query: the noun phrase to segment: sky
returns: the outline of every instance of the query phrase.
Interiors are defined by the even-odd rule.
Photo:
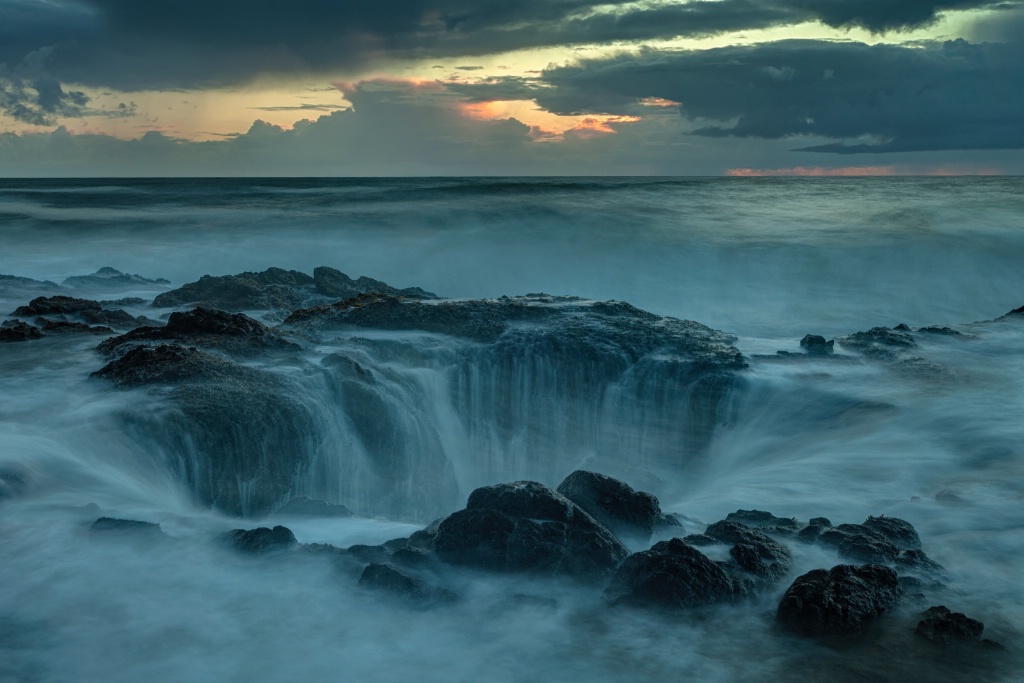
[[[0,177],[58,176],[779,175],[1024,174],[1024,0],[434,0],[0,0]]]

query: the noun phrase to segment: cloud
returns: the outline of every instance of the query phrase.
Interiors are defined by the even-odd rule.
[[[817,21],[836,27],[862,27],[881,33],[928,25],[944,11],[998,6],[990,0],[725,0],[687,2],[616,0],[389,0],[183,0],[152,2],[133,0],[0,0],[0,63],[15,64],[31,51],[52,46],[51,74],[61,81],[124,90],[220,87],[251,81],[260,77],[335,73],[364,67],[378,59],[468,57],[526,48],[704,36]],[[1005,0],[998,5],[1019,5],[1019,0]]]
[[[851,154],[913,151],[1024,148],[1024,128],[1021,124],[1024,99],[1021,77],[1024,72],[1024,43],[971,44],[962,40],[909,46],[788,40],[751,46],[736,46],[699,51],[641,51],[544,71],[534,95],[539,106],[560,114],[635,113],[637,101],[652,97],[681,102],[681,110],[695,135],[718,138],[792,139],[802,136],[833,140],[803,147],[805,151]]]

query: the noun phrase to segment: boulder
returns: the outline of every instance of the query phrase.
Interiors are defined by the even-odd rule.
[[[958,644],[980,644],[984,627],[983,623],[958,612],[953,612],[944,606],[934,606],[922,613],[922,619],[915,628],[915,635],[937,644],[943,645]]]
[[[738,510],[727,515],[725,521],[739,523],[751,528],[759,529],[767,533],[790,534],[797,532],[802,525],[793,518],[779,518],[769,512],[756,510]]]
[[[789,551],[765,534],[741,524],[723,520],[708,526],[703,534],[721,543],[734,544],[729,553],[733,560],[740,568],[754,576],[757,582],[770,582],[779,579],[789,571],[792,561]]]
[[[591,515],[597,521],[621,537],[650,538],[662,514],[658,499],[650,493],[636,491],[623,482],[608,476],[579,469],[566,477],[556,490]]]
[[[671,539],[656,544],[648,550],[632,554],[620,566],[606,591],[606,595],[614,604],[650,607],[677,608],[694,607],[731,599],[734,594],[733,582],[722,568],[694,547],[680,539]]]
[[[99,311],[103,308],[99,302],[90,300],[61,295],[48,297],[38,297],[30,301],[28,305],[18,307],[13,314],[26,317],[45,315],[62,315],[77,314],[87,311]]]
[[[918,346],[910,332],[904,325],[904,329],[895,329],[884,327],[876,327],[864,332],[858,332],[848,336],[836,339],[840,345],[863,355],[881,360],[893,360],[899,358],[901,353]]]
[[[297,545],[297,541],[292,531],[286,527],[278,525],[271,528],[261,527],[249,530],[237,529],[228,532],[227,537],[235,548],[243,552],[251,554],[261,554],[290,549]]]
[[[313,275],[316,291],[324,296],[336,299],[348,299],[373,292],[414,299],[435,299],[436,295],[417,287],[402,289],[395,288],[381,281],[363,276],[355,280],[338,270],[324,266],[314,268]]]
[[[552,575],[564,575],[587,579],[598,578],[609,575],[628,554],[627,550],[612,534],[578,506],[560,494],[536,482],[523,481],[480,488],[471,493],[466,508],[451,515],[440,523],[433,541],[434,551],[446,563],[496,571],[515,573],[524,572]]]
[[[823,336],[807,334],[800,340],[800,345],[809,355],[828,355],[833,353],[835,340],[826,340]]]
[[[880,533],[866,526],[850,524],[842,524],[837,527],[830,528],[823,531],[817,537],[818,542],[824,545],[835,548],[841,557],[858,562],[874,564],[892,564],[900,554],[900,548]]]
[[[908,522],[897,518],[882,516],[869,516],[862,526],[879,534],[902,550],[921,549],[921,541],[915,528]]]
[[[895,572],[890,568],[877,565],[838,565],[830,570],[816,569],[797,578],[785,593],[778,607],[776,618],[783,627],[797,634],[807,636],[826,636],[855,635],[862,631],[898,602],[903,592]]]

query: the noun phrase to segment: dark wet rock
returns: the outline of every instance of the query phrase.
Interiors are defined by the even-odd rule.
[[[727,515],[725,521],[738,523],[753,528],[759,529],[767,533],[786,534],[796,533],[802,525],[794,519],[777,517],[769,512],[756,510],[738,510]]]
[[[693,607],[730,600],[734,594],[733,582],[722,568],[694,547],[680,539],[672,539],[655,544],[651,549],[630,555],[619,568],[606,591],[606,595],[614,604],[651,607],[674,608]]]
[[[330,301],[375,292],[408,297],[429,298],[434,296],[417,288],[398,290],[382,282],[364,277],[354,280],[334,268],[321,267],[314,270],[313,277],[299,271],[270,268],[262,272],[249,272],[217,277],[205,275],[199,280],[158,296],[153,301],[154,307],[168,307],[196,305],[234,312],[249,310],[277,310],[292,311],[301,307],[323,305]]]
[[[704,534],[692,534],[684,537],[682,540],[691,545],[698,547],[705,547],[720,544],[720,541]]]
[[[67,277],[63,282],[64,286],[76,288],[101,289],[124,289],[136,287],[167,286],[171,284],[168,280],[160,278],[154,279],[149,279],[136,274],[132,275],[127,274],[110,267],[103,267],[91,275]]]
[[[655,521],[655,532],[667,534],[672,534],[678,536],[685,534],[685,527],[679,515],[672,513],[661,513]]]
[[[904,330],[883,327],[876,327],[864,332],[858,332],[848,336],[836,339],[840,345],[864,355],[882,360],[893,360],[899,358],[900,353],[916,347],[916,343],[909,331],[909,327]]]
[[[466,508],[451,515],[441,522],[434,539],[434,550],[445,563],[503,572],[527,572],[551,575],[565,575],[587,579],[609,575],[628,554],[628,550],[606,529],[579,507],[560,494],[536,482],[516,482],[477,489],[471,494]]]
[[[30,301],[28,305],[18,307],[13,314],[21,316],[60,315],[78,314],[86,311],[100,311],[102,308],[99,302],[90,300],[61,295],[47,297],[38,297]]]
[[[337,269],[323,266],[314,269],[313,275],[316,291],[324,296],[336,299],[349,299],[363,294],[378,293],[401,297],[416,299],[434,299],[438,297],[434,294],[417,287],[402,289],[395,288],[381,281],[364,276],[354,280]]]
[[[830,570],[816,569],[797,578],[785,593],[779,605],[776,616],[778,622],[792,632],[806,636],[854,635],[864,630],[899,601],[903,592],[896,574],[891,568],[875,565],[853,566],[840,564]]]
[[[141,521],[103,517],[96,520],[90,527],[90,536],[107,538],[114,537],[155,538],[165,536],[159,524]]]
[[[922,620],[917,624],[915,635],[937,644],[944,645],[959,644],[980,645],[984,627],[983,623],[958,612],[953,612],[944,606],[934,606],[922,613]]]
[[[261,527],[249,530],[237,529],[228,532],[227,536],[235,548],[241,551],[252,554],[260,554],[275,551],[291,549],[297,545],[297,541],[292,531],[286,527],[278,525],[271,528]]]
[[[285,516],[299,516],[333,518],[345,518],[353,516],[353,512],[344,505],[328,503],[327,501],[303,496],[292,498],[277,510],[275,514]]]
[[[841,557],[858,562],[873,564],[892,564],[900,554],[900,548],[878,532],[862,525],[846,524],[841,525],[823,531],[818,537],[818,542],[824,545],[835,548]]]
[[[171,313],[165,326],[157,327],[142,327],[105,341],[99,347],[100,351],[109,354],[137,345],[158,341],[174,341],[241,356],[250,356],[270,350],[297,350],[299,346],[287,340],[273,329],[243,314],[235,314],[203,308],[198,308],[188,311]]]
[[[87,323],[95,325],[105,325],[111,327],[123,329],[132,329],[153,324],[153,321],[143,317],[135,317],[122,310],[88,310],[81,313],[82,319]]]
[[[937,326],[933,325],[917,328],[915,331],[919,333],[956,337],[963,337],[968,336],[952,328],[944,326]]]
[[[257,376],[254,372],[225,359],[193,348],[174,345],[140,346],[131,349],[91,375],[95,377],[108,380],[125,387],[156,383],[176,384],[187,380],[199,378],[206,380],[254,380]]]
[[[922,546],[918,533],[910,523],[901,519],[883,516],[869,516],[862,526],[874,531],[894,544],[902,550],[918,549]]]
[[[928,575],[933,575],[938,576],[943,574],[945,570],[943,566],[931,559],[921,549],[910,549],[902,552],[896,559],[894,563],[899,569],[912,571]]]
[[[636,491],[626,483],[605,475],[578,469],[566,477],[557,488],[558,492],[576,504],[617,535],[645,539],[650,538],[662,513],[657,497],[649,493]]]
[[[407,546],[413,548],[433,551],[435,538],[439,527],[444,518],[440,518],[435,520],[425,528],[415,532],[407,539]]]
[[[765,534],[738,523],[727,521],[720,521],[708,526],[703,534],[722,543],[733,544],[730,555],[739,567],[755,576],[757,580],[768,582],[775,581],[787,573],[793,561],[788,550]]]
[[[832,523],[826,518],[821,517],[817,518],[813,518],[809,521],[808,525],[798,532],[797,537],[800,541],[811,543],[817,541],[820,535],[828,529],[832,528]]]
[[[827,355],[833,353],[835,340],[826,340],[823,336],[807,334],[800,340],[800,345],[808,354],[815,355]]]
[[[457,599],[456,595],[446,589],[429,585],[423,580],[386,563],[371,563],[364,570],[359,580],[359,586],[363,588],[382,592],[415,604],[434,603],[448,603]]]
[[[391,553],[382,545],[373,545],[357,544],[344,549],[347,553],[361,562],[368,563],[387,563],[391,558]]]
[[[996,319],[997,320],[1017,319],[1024,318],[1024,306],[1023,306],[1010,311],[1004,315]]]
[[[832,522],[828,518],[822,517],[815,517],[817,518],[812,518],[808,521],[808,525],[813,526],[828,527],[832,527]]]
[[[5,320],[0,327],[0,342],[12,342],[27,341],[41,338],[45,336],[45,333],[37,327],[19,320]]]
[[[75,334],[114,335],[114,330],[105,326],[91,326],[84,323],[61,320],[52,320],[42,317],[37,317],[36,322],[46,334]]]
[[[102,300],[99,302],[102,306],[107,307],[141,306],[147,304],[149,300],[139,297],[125,297],[111,300]]]

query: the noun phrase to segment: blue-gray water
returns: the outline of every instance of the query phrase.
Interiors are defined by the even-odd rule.
[[[957,593],[954,608],[986,622],[986,634],[1021,652],[1024,597],[1018,581],[1024,557],[1024,354],[1024,320],[987,323],[1024,303],[1024,178],[744,179],[569,179],[0,181],[0,273],[59,282],[107,266],[180,285],[206,274],[221,275],[276,266],[310,272],[319,265],[454,297],[477,298],[540,292],[622,300],[659,314],[695,320],[736,335],[750,365],[734,419],[718,428],[699,464],[661,457],[654,484],[665,508],[698,523],[715,521],[737,508],[769,509],[777,515],[860,523],[869,513],[901,517],[917,525],[929,554],[946,566]],[[778,592],[709,621],[607,614],[586,595],[568,591],[555,612],[525,608],[495,617],[493,583],[469,576],[464,607],[439,613],[410,611],[371,601],[321,563],[261,565],[231,557],[204,540],[240,523],[201,508],[161,464],[161,443],[125,431],[119,416],[157,399],[86,379],[101,363],[93,338],[71,337],[0,346],[0,465],[32,482],[25,493],[0,503],[0,681],[247,680],[632,680],[682,677],[705,681],[817,680],[807,662],[827,662],[856,681],[858,668],[834,652],[775,639],[770,620]],[[453,463],[463,499],[472,487],[499,478],[534,478],[550,485],[595,453],[607,458],[607,435],[552,435],[524,422],[517,444],[486,437],[485,407],[456,405],[437,365],[391,360],[395,409],[408,416],[407,442]],[[863,360],[786,364],[756,358],[797,347],[806,332],[832,337],[896,323],[954,326],[970,338],[920,335],[918,352],[927,364],[912,371]],[[346,482],[303,482],[312,491],[330,491],[368,517],[294,525],[299,540],[347,545],[402,536],[426,521],[400,501],[374,502],[340,446],[327,473]],[[107,514],[160,522],[180,543],[161,556],[89,545],[81,529],[96,516],[91,503]],[[673,426],[615,427],[624,472],[638,453],[671,453]],[[323,405],[318,449],[356,439]],[[447,339],[407,338],[433,360],[448,352]],[[801,571],[835,561],[808,548],[798,559]],[[157,294],[151,290],[75,293],[96,298]],[[30,297],[0,289],[5,314]],[[958,673],[925,671],[918,680],[961,680]],[[295,390],[320,406],[316,385]],[[629,401],[628,392],[610,393],[603,401]],[[850,411],[849,406],[884,405],[885,410]],[[884,668],[862,675],[888,681]]]

